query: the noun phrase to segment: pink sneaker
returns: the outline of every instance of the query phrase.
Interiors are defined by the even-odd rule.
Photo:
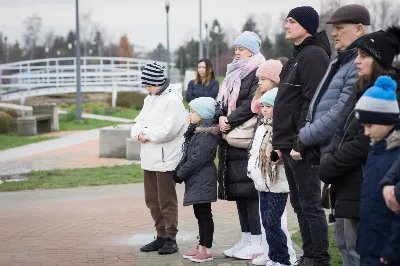
[[[202,247],[201,251],[195,256],[190,259],[192,262],[196,262],[200,263],[203,262],[212,261],[213,259],[213,257],[211,253],[209,254],[207,254],[206,249],[205,247]]]
[[[196,247],[191,250],[187,252],[183,255],[183,258],[188,259],[190,259],[198,254],[199,254],[199,246],[197,245]]]

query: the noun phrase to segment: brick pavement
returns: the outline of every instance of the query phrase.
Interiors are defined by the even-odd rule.
[[[151,240],[154,232],[152,220],[149,211],[145,205],[142,184],[125,185],[49,190],[43,190],[16,192],[0,193],[0,265],[136,265],[140,266],[159,265],[196,265],[180,255],[197,243],[197,224],[192,212],[192,207],[182,207],[183,185],[178,185],[179,203],[179,223],[178,244],[180,248],[180,254],[160,256],[156,253],[140,253],[139,247]],[[215,239],[213,249],[215,260],[201,265],[238,266],[251,265],[250,261],[243,261],[223,257],[221,251],[227,248],[236,242],[240,236],[240,229],[235,204],[231,202],[220,201],[212,205],[215,219]],[[294,232],[297,228],[297,221],[294,217],[292,209],[288,204],[288,212],[289,230]]]

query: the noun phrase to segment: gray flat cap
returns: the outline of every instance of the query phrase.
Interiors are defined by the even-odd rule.
[[[339,8],[334,12],[332,14],[326,23],[327,24],[331,24],[348,23],[355,24],[370,25],[370,16],[369,12],[364,6],[355,4],[350,4],[352,5],[346,5]]]

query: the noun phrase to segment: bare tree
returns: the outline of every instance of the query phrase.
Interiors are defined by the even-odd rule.
[[[383,30],[392,25],[398,25],[400,22],[400,15],[399,17],[400,9],[400,4],[394,1],[384,0],[371,0],[368,4],[368,8],[370,12],[371,16],[371,31]]]
[[[35,51],[36,44],[38,43],[42,26],[42,18],[34,14],[26,19],[24,22],[26,28],[25,29],[24,37],[25,45],[27,50],[30,50],[30,59],[34,59]]]
[[[48,30],[44,35],[43,46],[46,48],[51,48],[49,47],[53,46],[54,38],[55,40],[55,35],[54,30],[50,29],[52,30]]]
[[[94,38],[95,32],[95,26],[92,21],[92,15],[91,11],[88,12],[81,15],[80,24],[80,35],[83,45],[83,56],[87,56],[88,52],[88,45],[92,43]]]

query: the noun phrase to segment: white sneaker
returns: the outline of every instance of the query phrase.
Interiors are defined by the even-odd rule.
[[[290,261],[291,265],[294,265],[296,263],[297,259],[295,252],[294,254],[290,254]]]
[[[270,262],[269,260],[266,264],[266,266],[289,266],[291,265],[286,265],[276,262],[274,262],[270,260]]]
[[[265,266],[267,262],[267,260],[265,258],[264,254],[263,254],[252,260],[252,264],[255,265]]]
[[[263,254],[263,248],[261,244],[257,244],[253,245],[249,243],[247,246],[242,249],[238,251],[233,254],[233,257],[240,259],[247,260],[254,259],[262,254]]]
[[[248,241],[242,241],[242,240],[237,243],[231,248],[222,252],[225,256],[229,257],[233,257],[233,254],[238,251],[249,245],[252,242]]]

